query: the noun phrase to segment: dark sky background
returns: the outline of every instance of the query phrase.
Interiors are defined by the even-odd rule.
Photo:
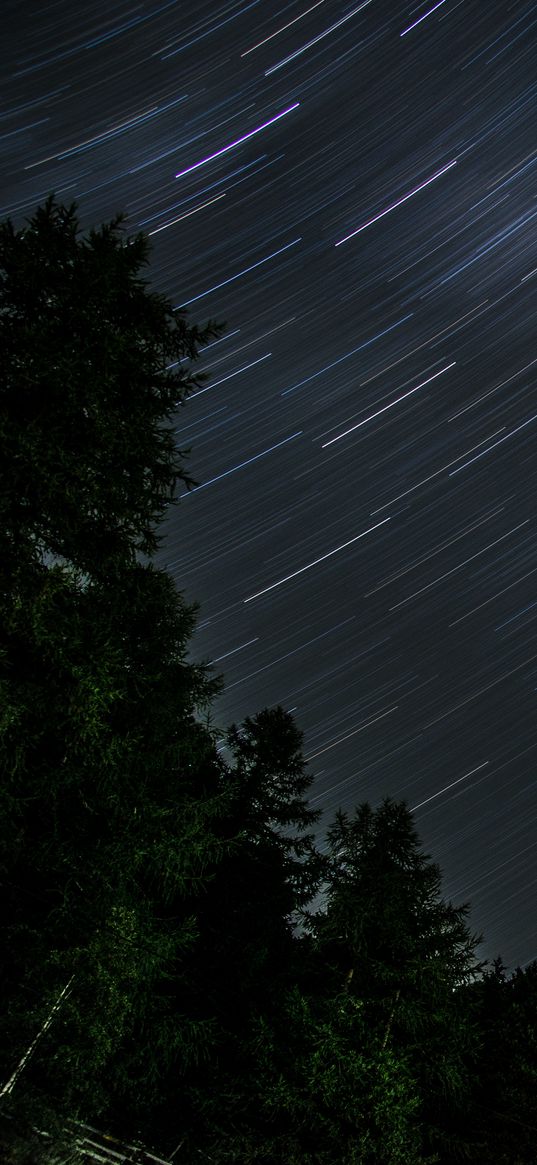
[[[51,3],[7,0],[7,37],[2,29],[2,212],[20,224],[53,189],[61,201],[77,200],[85,226],[127,210],[131,227],[152,233],[154,283],[201,323],[210,316],[227,320],[227,335],[208,349],[202,363],[212,379],[178,417],[178,443],[192,446],[191,469],[201,485],[175,510],[161,564],[166,562],[187,598],[202,603],[195,654],[215,661],[228,683],[216,715],[225,724],[277,702],[295,712],[315,780],[312,799],[327,823],[336,809],[387,795],[408,800],[427,849],[443,868],[446,895],[472,902],[472,924],[485,933],[485,954],[523,965],[537,956],[537,555],[536,551],[537,345],[537,3],[456,0],[413,4],[395,0],[229,0]]]

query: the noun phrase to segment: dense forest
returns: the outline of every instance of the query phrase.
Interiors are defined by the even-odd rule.
[[[208,666],[191,661],[196,612],[154,560],[163,520],[178,490],[192,485],[187,452],[176,447],[181,411],[203,378],[194,370],[197,356],[223,329],[214,320],[199,329],[149,285],[147,239],[127,235],[122,217],[84,235],[75,210],[50,198],[24,227],[0,226],[0,654],[1,714],[0,857],[1,902],[0,1135],[6,1159],[43,1162],[77,1120],[145,1145],[178,1165],[430,1165],[472,1160],[483,1165],[534,1165],[537,1158],[537,963],[508,975],[499,958],[492,966],[478,961],[479,938],[468,929],[467,908],[443,900],[440,871],[421,846],[408,805],[389,799],[337,815],[324,839],[318,837],[298,726],[280,706],[222,730],[210,713],[221,683]]]

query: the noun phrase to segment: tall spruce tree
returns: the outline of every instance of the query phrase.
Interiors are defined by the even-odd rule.
[[[235,851],[225,857],[206,898],[209,908],[203,996],[218,995],[224,982],[221,1044],[210,1081],[200,1072],[197,1106],[201,1119],[196,1141],[217,1165],[252,1165],[253,1161],[277,1165],[425,1165],[435,1159],[422,1152],[422,1137],[418,1119],[422,1106],[412,1055],[389,1038],[389,1022],[373,1014],[370,998],[361,999],[350,988],[349,974],[326,966],[327,949],[307,908],[318,891],[320,879],[332,876],[333,870],[314,845],[310,830],[316,818],[304,799],[310,784],[300,750],[301,736],[288,713],[277,707],[232,728],[227,738],[236,764],[226,775],[233,790]],[[292,919],[308,920],[313,936],[293,930]]]
[[[187,1089],[191,1111],[199,1114],[193,1141],[206,1150],[213,1161],[246,1161],[253,1152],[260,1161],[268,1146],[267,1131],[258,1121],[260,1099],[257,1085],[259,1053],[257,1043],[259,1024],[271,1026],[284,1007],[285,995],[299,974],[300,954],[295,925],[301,909],[318,888],[324,864],[314,844],[312,828],[318,816],[306,803],[311,781],[301,752],[302,736],[289,713],[278,707],[265,710],[227,731],[227,763],[221,776],[228,810],[220,823],[229,847],[201,904],[199,918],[200,938],[196,953],[196,991],[188,1006],[198,1016],[212,1016],[218,1026],[214,1060],[209,1067],[203,1063]],[[171,1096],[158,1120],[164,1125],[174,1104]]]
[[[331,979],[363,1003],[372,1038],[381,1037],[383,1045],[406,1057],[418,1089],[424,1151],[447,1154],[446,1160],[457,1159],[457,1153],[465,1151],[458,1131],[469,1102],[471,1071],[469,1064],[476,1035],[460,989],[473,980],[480,968],[476,955],[477,937],[471,934],[466,923],[467,907],[455,907],[441,898],[441,873],[422,851],[409,808],[387,798],[375,811],[368,803],[358,807],[352,817],[340,812],[328,833],[330,872],[326,893],[326,909],[317,913],[310,922],[319,954],[325,962],[328,987]]]
[[[197,1062],[211,1042],[211,1020],[197,1020],[177,1009],[177,996],[197,934],[195,899],[214,874],[223,843],[216,824],[223,811],[220,764],[212,738],[199,719],[217,689],[207,672],[186,659],[195,615],[178,594],[170,578],[139,558],[157,546],[157,526],[179,480],[190,480],[171,425],[176,410],[199,381],[188,363],[218,330],[211,323],[200,332],[150,289],[141,274],[148,255],[145,237],[123,238],[121,219],[81,237],[75,208],[60,207],[51,198],[20,231],[7,221],[0,229],[0,522],[4,541],[0,561],[0,837],[2,1014],[0,1018],[0,1063],[4,1103],[30,1116],[45,1112],[91,1117],[127,1096],[131,1112],[138,1102],[151,1108],[165,1064]]]
[[[201,331],[161,295],[151,290],[143,274],[150,258],[146,235],[124,236],[124,215],[82,236],[76,206],[62,207],[51,197],[19,231],[9,220],[0,225],[0,435],[2,455],[0,466],[0,526],[3,536],[2,569],[19,575],[24,562],[54,555],[93,575],[107,576],[112,566],[131,561],[136,552],[152,553],[158,544],[157,525],[173,497],[177,481],[191,481],[171,423],[177,409],[200,382],[189,363],[221,329],[211,320]]]
[[[478,1061],[474,1064],[473,1085],[472,1129],[479,1165],[533,1165],[537,1156],[537,963],[533,962],[523,969],[518,968],[509,977],[501,959],[497,960],[467,992],[481,1038]]]

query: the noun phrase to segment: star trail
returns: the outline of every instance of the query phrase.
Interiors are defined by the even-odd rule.
[[[158,557],[187,599],[202,605],[192,653],[213,662],[227,682],[215,712],[222,726],[277,702],[294,711],[314,779],[311,803],[322,810],[321,832],[336,810],[388,795],[409,801],[426,848],[443,868],[445,893],[457,901],[471,900],[473,927],[485,934],[484,954],[522,965],[537,957],[537,557],[536,534],[537,412],[537,5],[455,0],[435,4],[377,0],[352,5],[340,0],[211,0],[72,5],[6,1],[2,50],[2,213],[21,225],[51,190],[63,202],[78,201],[83,225],[96,225],[125,209],[131,228],[152,235],[151,282],[195,321],[226,320],[226,334],[208,347],[199,365],[211,377],[177,417],[177,446],[191,448],[189,467],[198,484],[171,513]]]

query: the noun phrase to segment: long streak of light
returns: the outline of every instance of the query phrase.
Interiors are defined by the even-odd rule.
[[[204,364],[204,371],[206,371],[224,360],[228,360],[247,348],[257,343],[263,339],[273,334],[296,320],[297,316],[293,316],[272,328],[248,341],[244,344],[223,356],[218,357],[212,364]]]
[[[240,58],[244,58],[276,37],[302,19],[316,8],[326,1],[324,0],[316,0],[318,1],[302,13],[259,42],[242,53]]]
[[[75,146],[48,156],[38,161],[25,166],[25,170],[33,169],[46,163],[52,160],[60,159],[62,160],[87,147],[100,144],[106,142],[111,138],[139,124],[160,111],[158,106],[153,106],[150,110],[116,126],[113,127],[79,143]]]
[[[466,319],[488,303],[489,301],[486,299],[466,313],[450,323],[447,326],[426,339],[422,344],[418,345],[404,355],[360,382],[360,387],[364,386],[391,370],[399,364],[403,362],[416,353],[431,344],[442,336],[444,336],[462,320]]]
[[[395,572],[376,586],[370,591],[365,593],[364,597],[366,598],[393,583],[442,552],[476,530],[487,522],[492,520],[506,510],[504,505],[490,512],[478,520],[468,525],[452,538],[442,542],[430,552],[417,559],[409,565]]]
[[[227,691],[250,681],[250,680],[271,669],[283,661],[291,658],[301,653],[313,643],[316,643],[323,639],[354,619],[354,615],[350,618],[340,623],[305,642],[300,643],[299,646],[277,657],[271,657],[270,662],[245,675],[242,675],[240,679],[231,683],[226,684]]]
[[[417,805],[412,807],[411,812],[414,812],[430,802],[458,784],[483,768],[491,762],[487,761],[483,763],[441,789],[439,791]]]
[[[448,625],[450,629],[472,615],[477,611],[488,605],[495,600],[501,595],[529,577],[537,571],[537,566],[494,594],[480,604],[464,614]]]
[[[282,397],[286,396],[340,364],[355,354],[371,345],[372,343],[386,335],[413,317],[414,313],[411,312],[385,329],[329,364],[324,366],[316,372],[303,379],[281,393]]]
[[[180,495],[181,499],[187,497],[203,489],[249,465],[291,441],[302,435],[302,431],[298,431],[288,437],[246,460],[214,477],[203,483]]]
[[[445,719],[469,703],[479,698],[484,692],[488,691],[502,683],[512,675],[518,672],[529,664],[532,664],[537,658],[537,654],[534,654],[526,660],[519,664],[502,675],[471,694],[464,699],[423,726],[423,732]]]
[[[501,438],[492,445],[456,469],[451,471],[449,475],[450,477],[462,471],[469,465],[473,463],[488,453],[531,423],[537,419],[537,414],[534,415]]]
[[[390,520],[390,518],[386,518],[343,544],[335,548],[326,554],[309,563],[260,591],[243,600],[245,604],[267,593],[289,581],[320,563],[361,539]]]
[[[509,377],[498,383],[491,389],[477,398],[474,399],[470,404],[459,410],[448,418],[448,424],[466,412],[470,410],[494,393],[505,387],[537,363],[537,357],[518,370]]]
[[[148,232],[150,236],[154,235],[172,226],[220,200],[225,197],[224,192],[214,198],[204,203],[203,203],[155,229]]]
[[[423,21],[441,6],[445,3],[445,0],[439,0],[429,11],[425,13],[399,34],[402,38],[404,36],[409,32],[416,27]]]
[[[286,109],[268,120],[231,143],[212,154],[188,167],[175,175],[176,179],[180,178],[196,170],[230,151],[259,133],[282,118],[295,109],[299,107],[300,103],[296,102]]]
[[[405,497],[433,479],[450,467],[463,457],[477,448],[505,429],[505,426],[502,427],[486,437],[468,450],[440,468],[417,483],[378,508],[370,512],[370,516],[374,516],[378,513]]]
[[[225,659],[241,651],[250,645],[259,641],[259,637],[255,637],[236,648],[229,651],[218,657],[214,658],[209,661],[209,664],[212,665]]]
[[[509,537],[515,532],[529,523],[529,519],[526,519],[498,538],[483,548],[437,578],[419,589],[411,595],[393,605],[389,610],[393,611],[406,604],[419,595],[423,593],[439,583],[460,569]]]
[[[282,60],[265,71],[265,77],[270,75],[296,58],[318,43],[361,11],[370,4],[373,0],[364,0],[361,4],[328,28]]]
[[[183,308],[213,292],[231,283],[277,256],[281,254],[303,240],[299,237],[290,243],[279,249],[253,264],[201,293],[180,304],[176,305],[175,310]]]
[[[397,704],[376,716],[366,721],[356,729],[339,738],[330,744],[312,754],[304,758],[308,763],[320,755],[328,751],[347,740],[396,710],[398,706]]]
[[[254,366],[264,361],[273,354],[269,352],[240,368],[215,381],[211,381],[211,383],[205,387],[190,395],[189,400],[191,400],[201,395],[249,369]],[[234,355],[232,353],[228,355]]]
[[[457,164],[455,159],[452,161],[398,200],[363,224],[346,236],[335,243],[336,247],[341,245],[369,227],[395,209],[400,206],[440,177]]]
[[[343,432],[322,445],[321,448],[326,448],[346,436],[353,432],[401,402],[448,370],[455,366],[456,362],[454,361],[407,392],[403,394],[395,400]]]

